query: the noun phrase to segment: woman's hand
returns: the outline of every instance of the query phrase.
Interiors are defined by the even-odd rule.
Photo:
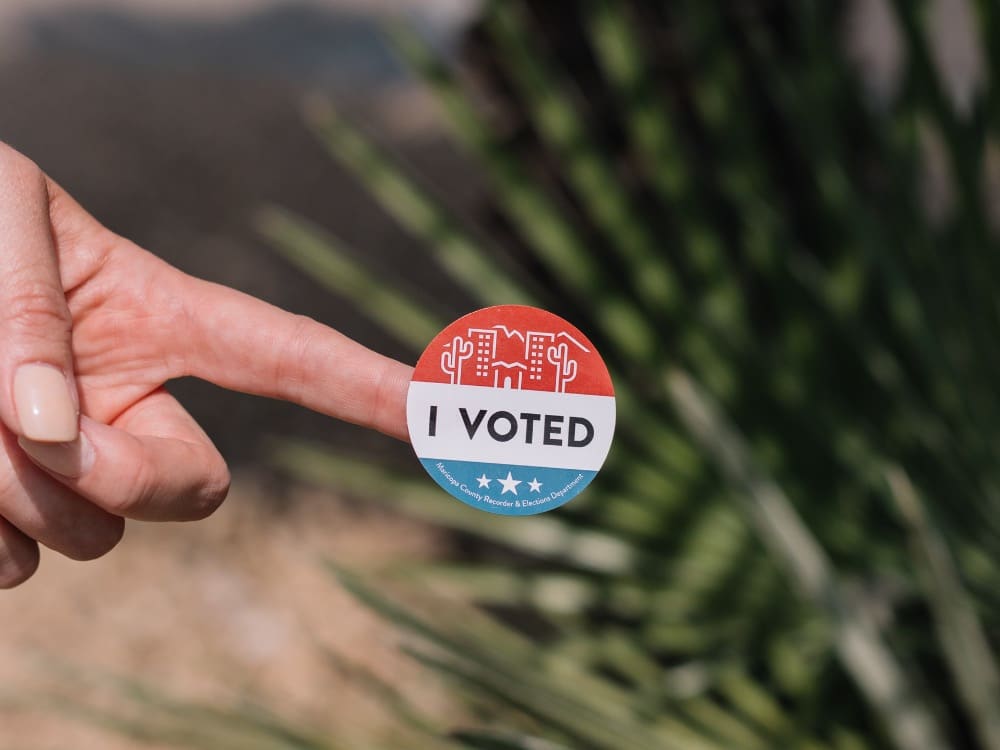
[[[124,518],[173,521],[199,519],[211,514],[228,493],[229,475],[224,461],[197,423],[162,387],[167,380],[191,374],[234,390],[293,401],[315,410],[406,440],[405,395],[411,368],[373,352],[309,318],[292,315],[239,292],[187,276],[100,225],[25,157],[0,143],[0,483],[0,588],[26,581],[38,566],[38,542],[75,559],[92,559],[109,551],[122,538]]]

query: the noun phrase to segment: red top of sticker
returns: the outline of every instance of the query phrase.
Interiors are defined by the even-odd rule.
[[[614,392],[608,370],[593,344],[576,328],[561,318],[538,308],[516,305],[504,305],[477,310],[455,321],[434,338],[420,358],[412,377],[413,381],[560,393],[613,396]]]

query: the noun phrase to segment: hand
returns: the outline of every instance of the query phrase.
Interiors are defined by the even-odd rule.
[[[239,292],[187,276],[100,225],[28,159],[0,143],[0,427],[0,587],[11,587],[28,579],[38,566],[38,542],[75,559],[91,559],[106,553],[122,538],[124,518],[171,521],[201,519],[214,511],[228,493],[229,475],[224,461],[197,423],[162,387],[167,380],[190,374],[235,390],[286,400],[406,440],[405,395],[411,368],[373,352],[309,318],[292,315]]]

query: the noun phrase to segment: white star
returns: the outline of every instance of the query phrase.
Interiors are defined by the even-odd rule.
[[[503,489],[501,495],[511,491],[515,496],[518,494],[516,488],[522,481],[513,479],[511,472],[509,470],[506,478],[498,478],[498,481],[503,485]]]
[[[528,483],[530,488],[530,492],[539,492],[542,485],[542,483],[538,482],[537,477]]]
[[[477,480],[479,489],[484,487],[489,488],[491,480],[485,476],[484,472],[483,475],[475,479]]]

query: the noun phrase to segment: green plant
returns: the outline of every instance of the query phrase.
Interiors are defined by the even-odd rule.
[[[419,638],[412,655],[459,686],[485,730],[451,733],[449,745],[482,748],[627,748],[1000,749],[1000,680],[993,654],[1000,625],[997,446],[999,309],[993,294],[1000,248],[985,171],[997,134],[998,6],[985,0],[974,5],[991,81],[978,89],[967,111],[955,108],[932,61],[922,3],[894,2],[908,60],[897,96],[874,104],[841,49],[842,5],[778,0],[536,3],[494,0],[470,35],[470,53],[456,69],[403,27],[391,32],[403,56],[437,96],[447,120],[489,179],[488,211],[502,218],[520,250],[475,235],[409,173],[323,103],[312,102],[307,115],[332,156],[352,171],[390,216],[425,243],[427,258],[483,304],[528,303],[552,309],[588,332],[609,362],[619,399],[619,436],[605,470],[589,491],[555,513],[526,518],[490,517],[447,498],[421,475],[397,475],[318,445],[283,442],[275,451],[276,462],[299,478],[383,498],[402,512],[443,526],[486,547],[479,559],[388,572],[373,580],[337,571],[357,596]],[[288,259],[356,304],[416,354],[445,323],[417,303],[411,289],[385,287],[357,252],[301,217],[273,208],[261,216],[261,229]],[[944,212],[928,212],[922,194],[928,142],[943,151],[955,203]],[[433,588],[481,608],[386,594],[400,588]]]
[[[419,572],[483,604],[534,610],[553,628],[527,663],[564,650],[580,666],[619,684],[638,724],[685,721],[706,743],[773,746],[1000,747],[1000,692],[986,632],[996,626],[995,512],[993,346],[998,320],[991,294],[997,239],[989,223],[983,168],[995,121],[990,87],[983,88],[965,116],[955,111],[932,63],[919,4],[895,4],[910,62],[899,97],[873,110],[831,30],[841,26],[840,10],[813,3],[596,3],[548,11],[514,2],[492,2],[476,32],[498,115],[491,122],[448,68],[412,35],[397,29],[398,47],[436,93],[455,131],[488,172],[497,210],[531,248],[537,285],[512,296],[506,289],[529,275],[501,253],[481,247],[407,175],[330,111],[313,111],[315,125],[334,156],[355,171],[391,215],[424,239],[444,270],[488,303],[527,300],[556,310],[592,330],[612,364],[621,402],[621,437],[599,487],[556,516],[508,524],[414,494],[405,479],[384,488],[404,509],[524,553],[519,567],[465,564]],[[921,137],[943,141],[959,199],[952,214],[933,224],[920,204]],[[288,216],[270,215],[267,232],[306,267],[302,237],[342,258],[314,229]],[[338,482],[337,459],[296,446],[279,454],[302,474]],[[703,679],[691,696],[671,695],[669,675],[697,668]],[[417,349],[424,343],[401,322],[390,329]],[[470,270],[462,256],[496,259],[495,268]],[[981,2],[983,38],[996,23],[995,10]],[[576,736],[584,746],[615,747],[615,740]],[[505,280],[483,290],[482,278]]]

